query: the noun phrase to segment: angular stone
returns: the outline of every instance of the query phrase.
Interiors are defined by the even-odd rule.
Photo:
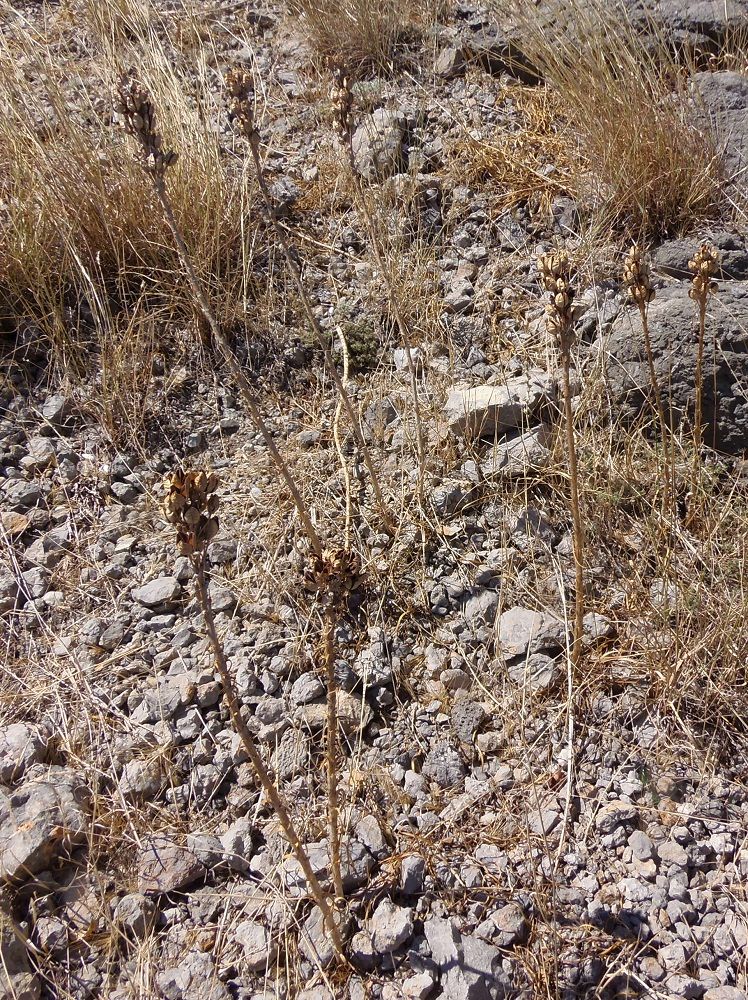
[[[694,73],[690,80],[692,88],[698,95],[708,115],[715,124],[722,143],[723,160],[728,180],[735,182],[743,189],[745,185],[745,173],[748,168],[748,77],[741,73],[729,71],[715,72],[704,72]],[[748,22],[743,22],[743,31]]]
[[[4,921],[0,927],[0,997],[4,1000],[39,1000],[41,993],[40,981],[33,972],[29,963],[27,950],[24,944]]]
[[[356,825],[354,831],[357,839],[376,859],[380,861],[391,853],[391,848],[385,837],[378,819],[373,814],[367,814],[362,817]]]
[[[218,977],[218,971],[211,953],[192,950],[187,952],[179,965],[170,967],[157,974],[155,978],[159,993],[166,1000],[231,1000],[231,995],[226,986]]]
[[[142,939],[151,929],[157,912],[157,908],[154,901],[140,893],[132,893],[122,897],[117,904],[114,911],[114,921],[125,933],[136,939]]]
[[[43,760],[46,750],[45,742],[36,729],[25,723],[15,723],[0,729],[0,784],[9,785],[21,779],[29,766]]]
[[[637,807],[628,802],[616,800],[606,803],[598,812],[595,818],[595,827],[601,834],[612,834],[618,827],[630,825],[636,820],[639,814]]]
[[[403,165],[403,145],[408,119],[400,112],[378,107],[373,113],[365,116],[353,135],[352,140],[353,157],[356,168],[362,177],[369,181],[381,180],[400,171]]]
[[[3,483],[1,488],[7,505],[12,512],[23,513],[30,510],[40,503],[43,497],[42,489],[36,482],[19,479],[12,479]]]
[[[509,430],[521,427],[542,405],[551,401],[554,396],[552,382],[544,372],[534,371],[526,375],[510,378],[502,385],[486,385],[454,390],[449,394],[444,410],[449,429],[453,434],[470,439],[483,438],[492,439]]]
[[[277,953],[277,947],[272,940],[270,932],[266,926],[254,920],[246,920],[237,925],[234,932],[234,938],[243,949],[243,959],[250,971],[263,971],[273,966]]]
[[[325,687],[320,678],[312,672],[308,672],[299,676],[292,686],[290,694],[291,700],[294,704],[299,705],[307,704],[323,696],[325,692]]]
[[[476,733],[487,717],[487,713],[480,703],[464,699],[456,702],[451,710],[450,717],[451,728],[456,738],[462,743],[469,745],[473,743]]]
[[[277,779],[281,781],[287,781],[306,770],[309,764],[310,754],[310,739],[305,733],[298,729],[291,727],[283,732],[272,756],[271,765]]]
[[[8,881],[22,881],[53,865],[55,860],[86,840],[89,824],[91,791],[78,773],[67,768],[54,766],[49,768],[45,776],[31,779],[9,794],[0,793],[0,879]]]
[[[422,768],[422,774],[427,778],[434,781],[442,788],[447,788],[462,784],[467,770],[458,752],[448,742],[439,742],[425,756]]]
[[[135,759],[127,762],[123,770],[118,783],[119,792],[126,799],[132,800],[151,801],[158,795],[164,785],[164,778],[161,764],[158,759],[148,760]]]
[[[748,281],[725,281],[719,283],[719,293],[709,299],[707,310],[707,339],[703,362],[702,411],[705,443],[729,454],[741,454],[748,449],[748,401],[745,390],[748,379]],[[690,283],[682,282],[660,288],[648,308],[648,319],[655,370],[667,420],[675,428],[692,419],[695,403],[695,375],[698,338],[694,334],[695,317],[694,304],[689,295]],[[605,364],[607,385],[615,417],[630,423],[651,406],[650,375],[638,310],[633,307],[624,311],[613,324],[609,335],[595,346]],[[715,355],[713,344],[719,345]]]
[[[133,592],[133,598],[139,603],[149,608],[158,607],[172,602],[178,598],[182,590],[181,584],[175,576],[163,576],[150,581],[137,588]]]
[[[410,939],[413,933],[413,910],[408,907],[399,906],[386,897],[377,907],[370,920],[370,929],[374,949],[380,953],[389,953],[394,951]]]
[[[461,75],[465,69],[465,59],[462,50],[453,46],[449,46],[441,50],[435,61],[434,67],[434,71],[436,75],[444,79],[453,79]]]
[[[524,911],[518,903],[509,903],[495,911],[477,927],[476,934],[500,948],[510,948],[525,941],[529,932],[529,925]]]
[[[337,691],[337,709],[338,723],[344,732],[351,735],[365,728],[373,720],[373,712],[367,703],[359,698],[344,691]],[[322,729],[326,723],[327,707],[325,703],[313,703],[299,706],[294,714],[295,721],[313,731]]]
[[[544,469],[550,458],[550,448],[553,438],[552,428],[546,424],[541,424],[536,427],[508,435],[505,439],[496,443],[488,456],[481,464],[481,471],[485,479],[503,478],[508,479],[522,478]]]
[[[511,680],[519,687],[524,687],[531,692],[550,690],[559,680],[563,671],[562,665],[559,660],[540,653],[534,653],[507,665],[507,672]]]
[[[545,613],[516,606],[502,613],[498,625],[498,645],[501,655],[508,660],[530,653],[535,653],[547,650],[557,650],[563,647],[565,635],[565,626],[563,622]]]
[[[170,892],[185,888],[204,876],[206,871],[202,863],[188,850],[175,844],[166,837],[159,835],[151,838],[146,844],[141,852],[138,862],[138,886],[140,892],[153,894]]]
[[[400,883],[402,892],[406,895],[417,895],[423,891],[424,882],[426,871],[426,863],[423,857],[416,855],[412,855],[404,857],[401,863],[401,874]]]

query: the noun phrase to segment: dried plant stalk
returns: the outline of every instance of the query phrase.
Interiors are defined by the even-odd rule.
[[[192,262],[167,193],[165,180],[167,171],[177,161],[177,152],[164,150],[162,136],[157,132],[155,109],[149,95],[131,73],[122,77],[119,83],[115,108],[127,133],[139,143],[144,171],[150,179],[165,220],[171,232],[193,293],[210,331],[213,343],[218,345],[239,387],[243,401],[273,460],[290,493],[308,540],[316,553],[322,553],[322,545],[297,485],[262,416],[257,398],[216,319]]]
[[[389,305],[392,310],[405,351],[415,416],[417,453],[419,470],[418,483],[419,500],[423,500],[426,460],[426,448],[420,407],[416,366],[412,357],[412,335],[404,316],[390,270],[384,257],[371,208],[356,167],[353,149],[353,99],[350,76],[340,66],[332,66],[333,86],[331,94],[336,130],[344,149],[358,205],[366,224],[379,271],[385,282]]]
[[[674,456],[672,450],[668,451],[668,427],[665,416],[664,406],[655,367],[648,320],[648,306],[655,296],[655,290],[652,281],[649,262],[639,246],[635,242],[624,259],[623,277],[630,300],[637,305],[640,315],[650,376],[650,382],[659,424],[661,444],[664,456],[665,494],[663,507],[669,514],[672,510],[672,503],[674,492]]]
[[[699,322],[695,384],[694,445],[695,449],[693,473],[694,486],[697,481],[700,465],[703,431],[703,364],[706,310],[709,296],[716,293],[718,286],[712,279],[718,268],[719,257],[715,249],[708,242],[702,242],[693,259],[689,260],[689,267],[693,273],[692,284],[688,294],[697,304]]]
[[[314,558],[306,568],[307,587],[315,592],[317,600],[323,608],[323,646],[327,691],[327,719],[326,762],[328,805],[327,809],[332,879],[339,907],[344,903],[340,850],[339,797],[337,763],[338,749],[337,698],[337,681],[335,675],[334,629],[339,614],[346,605],[351,594],[361,586],[363,580],[360,556],[352,549],[347,547],[339,549],[326,549],[320,558]]]
[[[571,268],[568,254],[562,250],[543,255],[538,260],[538,269],[545,289],[552,294],[546,309],[546,325],[559,350],[561,363],[565,428],[570,477],[570,501],[573,524],[573,544],[575,567],[575,618],[571,659],[573,670],[578,670],[581,662],[584,608],[584,573],[583,568],[584,532],[579,495],[579,482],[570,381],[571,351],[574,341],[573,310],[574,291],[570,276]]]
[[[279,791],[264,764],[255,746],[254,739],[242,716],[236,690],[217,631],[206,576],[206,548],[218,529],[217,515],[219,504],[217,493],[218,480],[217,475],[191,471],[178,471],[166,480],[166,495],[162,507],[166,520],[176,528],[178,551],[190,558],[195,574],[196,592],[206,624],[206,628],[223,689],[223,693],[234,727],[239,735],[266,796],[280,823],[295,857],[303,871],[313,897],[321,912],[336,953],[341,961],[346,962],[343,942],[333,909],[313,870],[309,859]]]
[[[284,231],[278,221],[270,191],[264,177],[260,148],[260,136],[254,119],[253,98],[253,82],[250,74],[234,68],[226,74],[225,83],[230,100],[230,115],[239,132],[246,140],[250,150],[260,191],[268,217],[285,258],[301,301],[305,315],[311,330],[324,357],[326,365],[346,410],[357,445],[367,467],[378,508],[387,532],[394,535],[394,525],[382,493],[378,476],[362,432],[359,418],[335,364],[328,341],[316,317],[295,256],[292,252]]]

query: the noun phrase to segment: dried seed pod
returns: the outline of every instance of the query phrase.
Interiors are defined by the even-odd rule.
[[[649,261],[638,245],[634,243],[625,257],[623,271],[623,279],[628,291],[630,300],[637,304],[647,304],[652,301],[655,296],[655,290],[652,283]]]
[[[132,72],[120,78],[115,105],[115,109],[122,120],[123,127],[127,133],[138,141],[146,170],[158,180],[163,181],[166,170],[176,162],[177,154],[172,151],[162,152],[163,138],[155,129],[155,110],[147,92],[137,81]]]
[[[355,550],[343,548],[325,548],[320,556],[310,555],[304,573],[306,588],[315,593],[319,602],[325,606],[344,604],[353,592],[361,586],[363,579],[361,558]]]
[[[549,332],[557,341],[561,352],[568,352],[573,342],[573,308],[574,290],[571,284],[570,275],[571,267],[567,252],[560,250],[539,257],[537,263],[538,270],[545,289],[551,293],[551,301],[545,306],[546,325]]]
[[[712,279],[718,268],[720,259],[718,252],[706,241],[701,243],[699,249],[689,263],[689,268],[693,273],[692,286],[689,292],[690,297],[705,306],[709,294],[714,294],[719,286]]]
[[[202,471],[184,471],[178,468],[165,481],[166,494],[162,503],[162,511],[166,521],[177,528],[177,545],[181,554],[191,556],[202,553],[209,542],[214,538],[218,531],[218,520],[216,515],[219,505],[219,499],[215,494],[218,484],[218,477],[212,473],[208,474]]]
[[[256,138],[257,133],[254,121],[254,114],[253,101],[254,89],[252,76],[247,71],[236,68],[227,71],[224,81],[226,90],[229,97],[229,117],[244,137],[248,139]]]
[[[350,138],[352,127],[352,119],[353,97],[350,77],[341,66],[333,65],[331,69],[333,80],[333,85],[330,92],[330,97],[332,105],[336,130],[342,142],[347,142]]]

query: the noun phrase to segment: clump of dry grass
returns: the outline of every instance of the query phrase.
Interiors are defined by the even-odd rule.
[[[397,47],[418,29],[419,25],[426,23],[434,3],[424,5],[396,0],[294,0],[293,9],[302,17],[304,25],[317,53],[323,60],[358,68],[382,69],[391,64]]]
[[[562,101],[554,91],[544,87],[528,87],[508,84],[503,90],[503,97],[513,105],[511,126],[486,136],[468,135],[455,143],[452,152],[454,160],[469,183],[491,182],[491,195],[499,210],[509,209],[523,203],[546,216],[553,198],[571,190],[575,151],[570,148],[568,136],[564,128],[566,120]]]
[[[257,281],[252,272],[251,229],[246,225],[253,188],[247,175],[227,160],[206,109],[212,101],[208,70],[209,44],[196,54],[188,75],[170,60],[151,22],[126,0],[119,4],[83,5],[75,33],[86,41],[87,57],[79,57],[76,49],[55,51],[47,34],[12,18],[0,36],[0,312],[35,324],[52,341],[59,364],[68,371],[83,371],[85,364],[84,346],[95,347],[104,338],[118,312],[147,296],[152,306],[167,307],[173,321],[192,326],[198,315],[164,219],[107,111],[109,88],[118,67],[136,58],[144,81],[164,109],[163,122],[182,154],[171,175],[171,197],[175,214],[208,295],[225,325],[246,319],[245,306],[256,298]],[[108,308],[107,317],[91,303],[95,296]],[[76,87],[70,84],[70,62],[79,73]]]
[[[612,223],[625,223],[637,234],[659,235],[689,227],[714,210],[720,189],[721,175],[716,138],[698,122],[687,89],[687,77],[653,27],[645,40],[631,22],[622,2],[606,3],[601,0],[569,0],[550,14],[541,13],[531,0],[496,0],[499,12],[513,21],[522,40],[523,49],[561,105],[569,125],[568,140],[578,145],[572,187],[575,194],[599,203]]]

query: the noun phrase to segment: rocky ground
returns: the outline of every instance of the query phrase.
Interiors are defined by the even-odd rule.
[[[65,371],[19,326],[7,326],[0,437],[0,605],[3,658],[0,740],[0,856],[3,996],[189,1000],[273,997],[473,1000],[635,996],[735,1000],[748,996],[748,768],[744,560],[748,267],[745,215],[733,210],[748,147],[748,76],[714,65],[694,73],[691,85],[720,127],[731,185],[715,218],[652,246],[657,293],[649,313],[656,368],[677,414],[693,407],[696,350],[688,262],[704,237],[720,251],[719,291],[710,302],[704,417],[713,432],[702,523],[680,525],[665,560],[652,527],[658,446],[635,423],[646,418],[649,374],[637,309],[626,301],[613,237],[586,255],[577,303],[575,394],[587,529],[584,674],[571,675],[567,655],[574,566],[555,360],[545,335],[535,257],[559,240],[582,254],[585,207],[563,192],[507,209],[455,153],[468,128],[478,139],[520,127],[517,88],[534,75],[517,46],[482,8],[458,3],[408,51],[404,70],[358,81],[357,168],[375,194],[382,227],[402,250],[407,311],[419,344],[412,352],[427,446],[426,497],[418,498],[415,415],[406,353],[397,341],[363,220],[335,179],[326,87],[297,19],[275,5],[252,12],[211,11],[218,67],[249,60],[268,85],[263,127],[273,195],[306,263],[305,279],[324,329],[343,328],[353,363],[349,382],[398,530],[384,534],[353,442],[343,441],[354,483],[351,532],[364,564],[364,585],[335,632],[342,748],[340,766],[350,969],[338,966],[307,887],[229,721],[187,561],[159,512],[163,477],[179,462],[219,472],[221,531],[208,548],[212,605],[248,723],[292,810],[319,878],[330,877],[322,751],[325,707],[319,610],[304,586],[304,552],[291,502],[220,361],[194,351],[189,332],[175,330],[149,355],[143,406],[123,435],[101,418],[101,380]],[[238,345],[262,394],[264,414],[327,540],[341,545],[345,531],[345,487],[332,431],[337,400],[303,329],[276,300],[260,335]],[[661,3],[655,11],[676,42],[713,58],[748,20],[748,3]],[[46,6],[16,11],[36,24],[70,12]]]

